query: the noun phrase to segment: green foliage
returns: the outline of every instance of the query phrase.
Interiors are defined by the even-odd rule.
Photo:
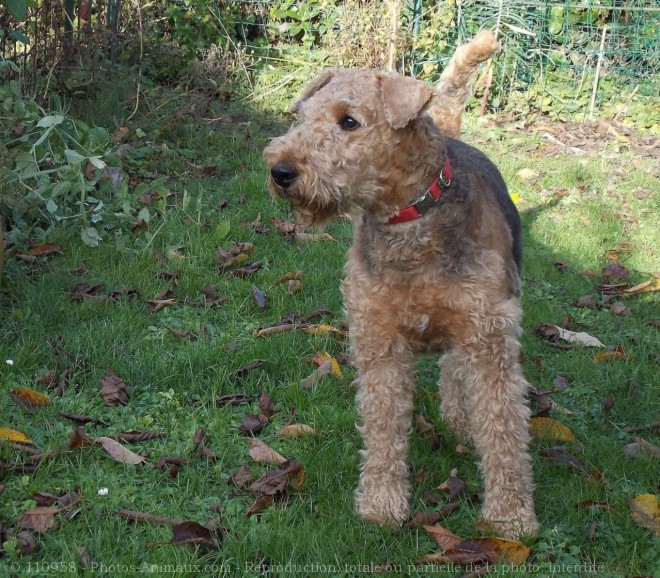
[[[0,6],[5,6],[9,11],[12,16],[16,19],[20,21],[24,20],[27,16],[28,0],[0,0]]]
[[[55,112],[47,112],[34,101],[22,98],[16,81],[0,88],[0,108],[2,112],[0,131],[2,135],[4,164],[0,169],[0,211],[8,215],[16,226],[12,232],[16,242],[29,233],[43,240],[56,228],[62,230],[77,226],[82,241],[89,246],[97,246],[105,231],[109,231],[127,220],[131,213],[130,205],[121,204],[122,190],[127,184],[116,182],[122,171],[112,171],[108,164],[116,160],[112,153],[115,146],[106,129],[88,124],[67,114],[59,104]]]

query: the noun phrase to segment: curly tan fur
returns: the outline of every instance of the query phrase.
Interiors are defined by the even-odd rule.
[[[471,439],[479,453],[485,485],[483,517],[507,537],[534,533],[538,527],[534,511],[525,381],[518,363],[521,310],[519,300],[520,222],[499,172],[483,154],[443,133],[427,111],[439,95],[421,82],[383,71],[331,69],[323,72],[292,105],[301,120],[286,135],[273,139],[264,152],[270,168],[269,188],[273,194],[287,199],[308,222],[320,222],[348,212],[354,219],[354,240],[348,255],[342,287],[349,326],[351,353],[358,371],[359,430],[365,443],[356,500],[357,511],[365,519],[381,524],[400,525],[409,517],[410,484],[407,458],[414,383],[412,369],[418,352],[442,352],[441,367],[442,410],[452,428]],[[394,224],[389,220],[425,192],[442,169],[448,156],[454,176],[436,204],[418,219]],[[462,76],[461,64],[457,61],[456,76]]]

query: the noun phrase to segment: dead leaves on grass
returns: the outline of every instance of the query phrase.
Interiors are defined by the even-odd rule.
[[[441,552],[429,554],[418,558],[419,563],[431,563],[444,562],[462,565],[485,565],[499,563],[504,563],[512,565],[523,565],[530,556],[530,548],[520,542],[493,537],[484,537],[468,539],[463,539],[440,525],[428,525],[423,528],[428,532],[442,550]]]

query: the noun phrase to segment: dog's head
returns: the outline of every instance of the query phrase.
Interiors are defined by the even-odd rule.
[[[425,136],[413,127],[434,94],[432,89],[423,83],[398,74],[375,70],[355,69],[326,69],[309,83],[301,96],[292,103],[290,111],[298,116],[298,121],[287,134],[273,139],[265,150],[264,155],[269,167],[269,191],[275,196],[287,199],[307,224],[323,222],[337,215],[353,212],[356,208],[373,211],[380,205],[383,212],[391,211],[395,195],[393,188],[408,187],[415,182],[418,160]]]

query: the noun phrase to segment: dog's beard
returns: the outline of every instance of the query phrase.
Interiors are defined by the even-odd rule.
[[[345,208],[341,207],[340,203],[331,198],[325,198],[331,195],[314,194],[310,196],[300,192],[295,186],[285,191],[270,179],[268,186],[271,196],[288,201],[295,216],[296,222],[305,228],[313,226],[320,227],[331,222],[347,212]]]

